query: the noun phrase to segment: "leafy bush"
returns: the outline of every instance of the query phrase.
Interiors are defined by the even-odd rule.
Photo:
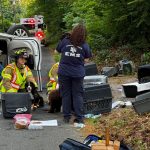
[[[143,55],[142,56],[142,64],[149,64],[150,62],[150,52],[148,50],[146,53],[145,51]]]

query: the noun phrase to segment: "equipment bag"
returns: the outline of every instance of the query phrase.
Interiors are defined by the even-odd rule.
[[[29,93],[2,93],[0,99],[2,102],[2,113],[4,118],[12,118],[17,114],[30,114],[31,112],[31,102],[33,98],[31,94]]]
[[[60,150],[90,150],[92,149],[88,146],[82,143],[69,138],[67,138],[63,143],[59,145]]]

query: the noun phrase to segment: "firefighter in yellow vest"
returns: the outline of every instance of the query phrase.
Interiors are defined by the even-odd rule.
[[[26,61],[26,60],[29,56],[28,52],[27,52],[26,48],[20,48],[22,49],[17,49],[15,52],[14,59],[15,57],[15,62],[12,63],[7,65],[2,72],[2,78],[3,78],[0,84],[1,90],[1,92],[18,92],[20,90],[24,90],[25,88],[25,84],[28,82],[32,82],[37,88],[37,84],[35,80],[31,71],[27,65],[25,65]]]
[[[53,90],[57,89],[58,87],[58,70],[59,62],[58,62],[54,64],[50,70],[48,75],[50,80],[49,81],[47,84],[47,92],[49,93]]]

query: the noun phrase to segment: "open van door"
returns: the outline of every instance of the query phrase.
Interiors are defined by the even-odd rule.
[[[36,38],[32,37],[18,37],[6,34],[0,33],[0,45],[1,45],[2,42],[4,46],[5,45],[5,47],[3,46],[0,46],[0,51],[1,49],[3,50],[6,56],[6,64],[3,66],[5,67],[7,63],[8,65],[9,64],[11,59],[10,58],[9,53],[10,49],[12,49],[13,43],[15,40],[15,43],[21,41],[25,43],[29,48],[30,49],[31,49],[30,61],[28,65],[29,65],[29,67],[32,71],[35,78],[38,84],[38,90],[41,91],[42,91],[42,87],[41,70],[41,64],[42,58],[41,49],[41,45],[40,43]]]
[[[11,44],[11,42],[15,41],[19,42],[20,41],[24,42],[29,48],[30,50],[31,48],[31,53],[28,61],[30,62],[27,62],[28,67],[32,70],[34,76],[38,84],[38,90],[41,91],[42,91],[42,86],[41,71],[41,58],[42,60],[41,53],[41,46],[39,42],[36,38],[16,38],[14,39],[9,43],[8,48],[8,52]]]

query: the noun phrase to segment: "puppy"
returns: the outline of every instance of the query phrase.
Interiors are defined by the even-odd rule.
[[[37,90],[37,89],[33,83],[31,82],[29,83],[31,87],[31,92],[33,96],[34,100],[33,98],[32,105],[32,110],[34,110],[38,107],[43,107],[44,105],[44,101],[42,96],[40,96],[40,95]],[[25,86],[26,88],[27,91],[28,84],[27,82]]]
[[[55,89],[57,90],[53,90],[49,93],[48,98],[49,103],[50,107],[49,112],[48,110],[49,113],[60,112],[62,103],[62,98],[60,96],[59,89]]]

